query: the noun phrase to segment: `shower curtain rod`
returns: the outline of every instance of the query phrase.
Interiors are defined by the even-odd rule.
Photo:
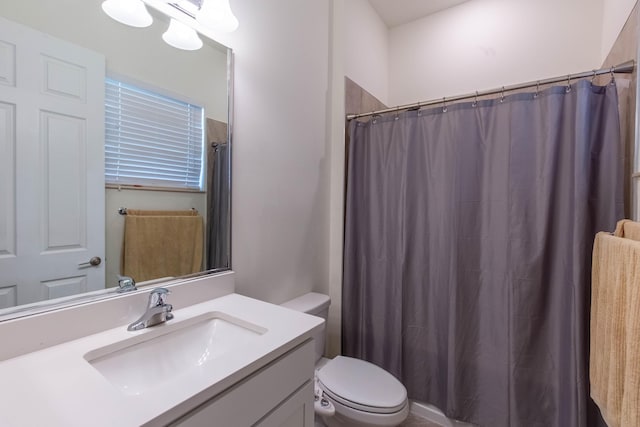
[[[350,114],[346,116],[348,120],[394,112],[407,111],[405,110],[419,109],[423,107],[457,101],[489,95],[502,94],[506,92],[521,89],[540,86],[564,81],[568,81],[610,73],[633,73],[635,66],[635,61],[631,60],[613,67],[573,74],[515,85],[509,86],[504,86],[498,89],[494,89],[446,98],[437,99],[398,106],[374,111],[366,113],[354,114]]]

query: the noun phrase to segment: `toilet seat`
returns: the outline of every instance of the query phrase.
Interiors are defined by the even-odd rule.
[[[407,404],[407,395],[405,387],[392,375],[378,366],[362,360],[342,356],[338,356],[317,371],[317,377],[324,392],[332,399],[348,407],[365,412],[379,414],[391,414],[402,410]]]

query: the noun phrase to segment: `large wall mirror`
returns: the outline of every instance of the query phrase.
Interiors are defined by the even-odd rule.
[[[138,286],[155,285],[184,276],[230,269],[230,115],[232,54],[229,49],[201,35],[204,45],[193,52],[166,45],[162,38],[170,18],[148,7],[155,22],[148,28],[131,28],[110,18],[101,9],[101,0],[35,0],[0,2],[0,320],[64,304],[117,295],[125,276],[133,277]]]

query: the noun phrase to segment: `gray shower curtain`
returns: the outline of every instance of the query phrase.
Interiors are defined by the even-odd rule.
[[[229,240],[230,220],[230,181],[229,177],[230,171],[230,149],[228,143],[212,143],[209,148],[208,159],[209,171],[208,175],[207,208],[208,215],[207,222],[207,250],[206,269],[219,269],[230,268],[230,244]]]
[[[450,105],[444,113],[442,108],[387,115],[366,123],[351,121],[350,129],[343,295],[343,353],[362,358],[386,368],[406,384],[410,398],[436,405],[449,416],[485,427],[559,427],[586,426],[589,409],[587,363],[590,262],[593,237],[598,230],[612,230],[623,214],[622,155],[615,85],[594,86],[588,81],[578,81],[567,91],[565,87],[553,87],[536,94],[518,93],[501,99]]]

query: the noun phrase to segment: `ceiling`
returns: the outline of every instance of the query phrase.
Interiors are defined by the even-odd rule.
[[[369,2],[384,22],[389,28],[407,23],[462,3],[469,0],[369,0]]]

